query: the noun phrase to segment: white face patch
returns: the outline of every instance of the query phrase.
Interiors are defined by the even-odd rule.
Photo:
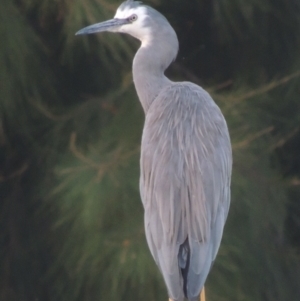
[[[140,6],[141,7],[131,8],[126,8],[122,10],[119,7],[118,9],[114,17],[114,18],[123,19],[129,18],[131,16],[135,14],[138,17],[137,20],[129,24],[123,25],[116,31],[120,32],[129,34],[138,39],[142,42],[142,47],[146,46],[150,41],[151,39],[151,33],[150,29],[145,26],[145,22],[144,22],[147,17],[147,11],[146,7]]]

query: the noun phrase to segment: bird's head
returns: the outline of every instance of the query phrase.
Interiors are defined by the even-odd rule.
[[[75,35],[86,34],[90,34],[104,31],[125,33],[130,35],[140,40],[144,45],[148,43],[151,38],[155,35],[160,28],[164,28],[165,25],[170,26],[168,22],[165,17],[155,10],[148,6],[144,5],[139,1],[127,0],[121,4],[117,10],[115,15],[113,19],[109,20],[99,23],[88,26],[78,31]]]

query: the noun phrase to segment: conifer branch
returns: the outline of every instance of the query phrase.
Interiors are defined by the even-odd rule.
[[[264,129],[258,132],[251,135],[245,139],[237,143],[234,143],[232,146],[232,147],[234,150],[246,147],[247,146],[252,142],[257,139],[264,135],[269,133],[274,130],[274,127],[272,126],[269,127]]]

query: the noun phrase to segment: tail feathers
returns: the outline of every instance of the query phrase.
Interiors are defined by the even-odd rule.
[[[185,297],[186,299],[187,297],[187,279],[189,270],[190,260],[190,250],[188,238],[186,238],[186,239],[182,245],[180,245],[178,257],[179,266],[180,266],[183,279],[183,289]]]
[[[169,298],[173,301],[184,301],[184,295],[182,287],[183,287],[183,280],[180,269],[177,264],[178,260],[179,247],[178,245],[176,249],[172,246],[161,245],[163,246],[159,249],[157,249],[157,263],[163,276],[166,285],[168,290]]]
[[[200,294],[207,276],[212,264],[212,252],[210,244],[204,244],[197,242],[190,242],[188,237],[181,246],[180,244],[178,255],[178,260],[179,266],[181,270],[181,274],[183,281],[183,291],[185,298],[191,301],[199,301]],[[192,245],[189,244],[192,243]]]
[[[189,284],[187,291],[187,299],[191,301],[195,301],[199,300],[199,296],[204,286],[205,281],[208,275],[209,271],[211,267],[212,259],[211,261],[212,256],[212,252],[211,247],[209,247],[206,253],[204,264],[202,266],[200,272],[193,269],[193,266],[197,266],[197,261],[200,260],[198,253],[197,255],[191,254],[191,258],[190,261],[191,267],[188,274],[187,280]]]

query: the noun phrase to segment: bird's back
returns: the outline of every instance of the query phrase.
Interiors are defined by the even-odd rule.
[[[224,224],[227,217],[230,199],[230,181],[232,160],[230,141],[226,122],[220,110],[211,98],[208,93],[198,86],[188,82],[174,83],[163,89],[152,103],[147,113],[142,139],[140,188],[142,200],[145,210],[145,228],[147,240],[152,254],[162,273],[170,296],[174,300],[182,301],[185,296],[190,300],[196,300],[199,295],[220,245]]]

